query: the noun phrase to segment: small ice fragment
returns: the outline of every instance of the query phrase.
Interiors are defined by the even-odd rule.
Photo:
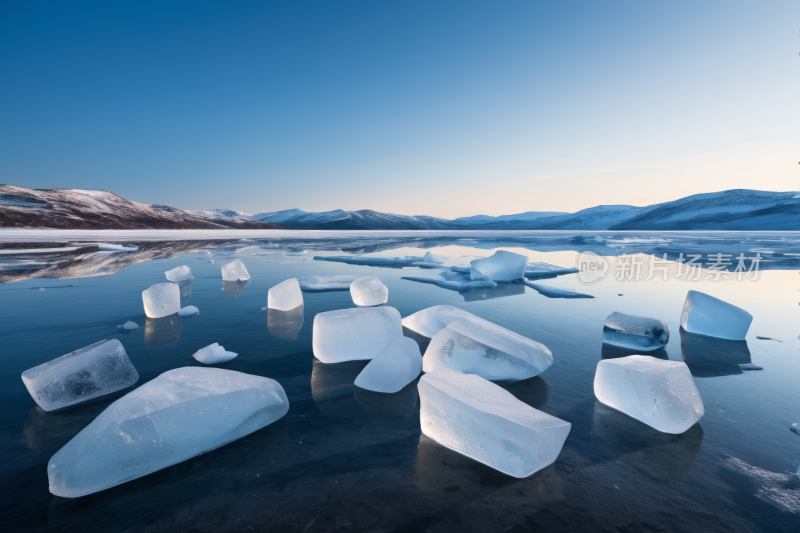
[[[763,340],[772,340],[778,342],[782,342],[782,341],[768,337],[758,336],[756,336],[756,339]]]
[[[35,402],[46,412],[67,407],[123,389],[137,382],[139,376],[129,359],[120,340],[103,340],[22,372],[22,380]]]
[[[312,338],[312,347],[314,355],[324,363],[333,363],[345,361],[371,359],[381,352],[387,344],[402,335],[402,326],[399,312],[394,307],[381,307],[346,309],[318,313],[314,318]]]
[[[128,321],[122,325],[118,325],[117,328],[125,330],[130,330],[139,328],[138,324],[130,320]]]
[[[571,428],[571,424],[533,408],[519,400],[502,388],[478,376],[465,374],[446,368],[442,368],[422,376],[418,385],[420,400],[420,424],[423,433],[440,444],[506,474],[518,478],[525,478],[556,461]]]
[[[689,290],[681,313],[680,322],[681,326],[685,331],[713,337],[734,340],[744,340],[753,319],[751,314],[740,308],[701,292]]]
[[[212,264],[214,264],[214,260],[209,260],[208,262]]]
[[[743,363],[745,364],[740,364],[738,365],[741,369],[745,371],[756,370],[763,370],[763,367],[755,365],[756,364],[750,363]]]
[[[222,277],[223,281],[245,281],[251,279],[249,274],[241,260],[238,259],[221,267]]]
[[[276,285],[269,289],[267,307],[283,311],[288,311],[304,304],[302,293],[297,278],[290,278]]]
[[[215,364],[229,361],[235,358],[238,354],[233,352],[227,351],[217,343],[214,343],[197,351],[193,356],[198,361],[205,364]]]
[[[473,281],[485,280],[496,281],[512,281],[524,277],[526,267],[528,262],[528,258],[524,256],[510,252],[499,250],[489,257],[471,261],[471,277]]]
[[[407,337],[403,336],[392,341],[379,353],[375,356],[359,374],[355,381],[355,385],[364,389],[385,393],[394,393],[399,391],[419,376],[422,370],[422,357],[417,342]]]
[[[171,315],[180,311],[180,290],[178,286],[172,283],[163,283],[154,285],[142,292],[143,303],[146,316],[152,318],[159,318]]]
[[[117,244],[105,243],[96,243],[99,248],[98,252],[99,251],[108,252],[122,252],[137,251],[139,247],[133,246],[128,247],[121,245]]]
[[[617,295],[619,296],[623,296],[623,294],[621,293],[619,294]]]
[[[668,327],[664,322],[652,318],[636,316],[615,312],[607,317],[603,330],[603,343],[628,350],[645,351],[653,351],[664,347],[669,340],[670,335]]]
[[[447,259],[445,256],[434,254],[430,252],[426,252],[421,262],[428,263],[433,263],[440,264],[444,263]]]
[[[199,309],[195,306],[190,305],[181,309],[180,309],[178,313],[180,317],[186,317],[196,315],[200,313]]]
[[[594,392],[599,401],[632,417],[662,432],[675,434],[684,433],[704,415],[704,406],[691,374],[685,362],[667,361],[648,356],[632,355],[627,357],[602,360],[598,363],[594,383]]]
[[[360,277],[356,276],[334,275],[320,275],[318,276],[309,276],[298,279],[299,286],[302,291],[307,292],[345,291],[350,289],[350,284]]]
[[[192,275],[191,270],[188,266],[184,265],[170,270],[165,272],[166,277],[169,281],[178,282],[193,279]]]
[[[467,291],[482,288],[488,288],[497,286],[496,282],[488,281],[470,281],[446,280],[424,277],[404,276],[400,279],[403,279],[423,283],[433,284],[446,289],[457,291]]]
[[[157,471],[218,448],[271,424],[285,415],[290,405],[283,389],[276,381],[263,377],[215,368],[185,367],[166,372],[114,402],[52,457],[47,468],[50,492],[58,496],[74,498],[104,490]]]
[[[351,295],[354,303],[359,306],[374,306],[383,304],[388,301],[388,289],[378,278],[370,276],[360,278],[352,282],[350,289]]]
[[[532,262],[527,264],[525,271],[525,277],[533,278],[542,277],[552,277],[580,272],[575,268],[563,267],[543,262]]]
[[[471,274],[472,268],[470,265],[461,264],[459,265],[451,266],[450,269],[452,271],[465,274]]]
[[[541,294],[549,298],[594,298],[594,296],[582,293],[579,293],[573,289],[554,287],[537,283],[533,283],[525,280],[523,282],[525,285],[534,289]]]
[[[796,434],[800,435],[800,423],[793,423],[790,427],[790,431],[794,432]]]
[[[46,290],[46,288],[39,288],[38,290],[41,292]]]
[[[426,350],[423,360],[423,371],[431,372],[439,368],[446,367],[468,374],[476,374],[490,381],[507,380],[522,380],[538,375],[553,363],[552,353],[544,345],[487,321],[454,321],[434,336]]]

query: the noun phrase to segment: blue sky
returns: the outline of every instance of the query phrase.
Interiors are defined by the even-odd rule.
[[[191,209],[222,207],[261,212],[296,207],[312,210],[361,209],[451,217],[542,210],[573,211],[599,204],[651,204],[697,193],[733,188],[792,190],[800,186],[800,1],[570,1],[558,2],[382,1],[270,2],[70,1],[2,0],[0,14],[0,182],[31,188],[105,189],[132,200]]]

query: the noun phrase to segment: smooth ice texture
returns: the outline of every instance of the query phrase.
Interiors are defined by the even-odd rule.
[[[446,289],[457,291],[465,291],[482,288],[495,287],[497,284],[491,281],[470,281],[448,280],[424,277],[404,276],[400,279],[403,279],[423,283],[433,284]]]
[[[128,321],[122,325],[118,325],[117,328],[125,330],[130,330],[139,328],[138,324],[130,320]]]
[[[399,391],[419,376],[422,370],[422,357],[417,342],[412,339],[403,336],[391,341],[380,353],[376,355],[358,375],[355,381],[356,386],[376,392],[389,393],[394,393]]]
[[[652,318],[629,315],[615,312],[607,317],[603,330],[603,343],[625,349],[639,351],[653,351],[664,347],[669,340],[670,334],[667,324],[662,321]]]
[[[492,281],[512,281],[524,277],[526,267],[528,262],[528,257],[510,252],[499,250],[489,257],[478,259],[471,261],[471,277],[473,281],[489,280]]]
[[[423,360],[423,371],[430,372],[443,367],[454,369],[467,374],[476,374],[490,381],[526,379],[538,375],[550,366],[553,362],[552,354],[544,345],[487,321],[454,321],[434,336],[427,348]]]
[[[434,254],[430,252],[426,252],[421,262],[428,263],[443,264],[447,259],[445,256]]]
[[[241,260],[238,259],[221,267],[222,277],[223,281],[245,281],[251,279],[249,274]]]
[[[577,273],[579,269],[567,267],[563,267],[543,262],[531,262],[527,264],[524,273],[525,277],[533,278],[544,277],[553,277],[566,274]]]
[[[188,266],[184,265],[170,270],[165,272],[166,279],[170,281],[176,282],[189,280],[193,278],[191,270]]]
[[[518,478],[524,478],[551,464],[556,460],[571,429],[570,423],[542,412],[517,399],[504,389],[478,376],[466,375],[451,369],[442,368],[422,376],[418,385],[420,400],[420,420],[422,432],[440,444],[506,474]]]
[[[358,276],[332,275],[321,275],[317,276],[311,276],[299,278],[298,282],[301,290],[305,292],[345,291],[349,289],[352,282],[359,278]]]
[[[334,363],[353,360],[370,360],[379,353],[392,341],[402,336],[402,326],[399,312],[395,308],[386,306],[384,307],[346,309],[319,313],[314,317],[312,347],[314,355],[324,363]]]
[[[146,316],[152,318],[159,318],[171,315],[179,311],[181,302],[180,295],[180,288],[176,285],[172,283],[163,283],[154,285],[142,292],[143,303]]]
[[[193,356],[198,361],[205,364],[215,364],[229,361],[235,358],[238,354],[233,352],[227,351],[217,343],[214,343],[197,351]]]
[[[129,359],[123,346],[119,340],[103,340],[22,372],[22,380],[35,402],[46,412],[67,407],[129,387],[138,381],[139,376]]]
[[[627,357],[602,360],[598,363],[594,383],[594,392],[599,401],[632,417],[662,432],[674,434],[684,433],[704,415],[704,405],[687,365],[682,362],[658,359],[650,356],[632,355]]]
[[[289,409],[288,399],[280,384],[268,378],[215,368],[185,367],[166,372],[114,402],[52,457],[47,468],[51,493],[63,497],[74,498],[104,490],[173,465],[220,447],[262,428],[283,417]]]
[[[362,277],[352,282],[350,289],[351,295],[354,303],[359,306],[374,306],[383,304],[387,302],[389,292],[387,287],[376,277]]]
[[[271,309],[275,309],[281,311],[289,311],[304,304],[302,293],[297,278],[291,278],[280,283],[269,289],[267,307]]]
[[[180,309],[178,313],[180,317],[186,317],[195,315],[199,314],[199,310],[196,306],[192,306],[190,305]]]
[[[683,329],[688,332],[714,337],[733,340],[744,340],[753,318],[751,314],[740,308],[701,292],[689,290],[681,313],[680,324]]]
[[[437,305],[417,312],[402,319],[402,326],[427,337],[432,338],[451,323],[456,321],[492,324],[473,314],[453,306],[447,305]]]
[[[582,293],[579,293],[573,289],[554,287],[537,283],[533,283],[525,280],[522,282],[527,286],[532,288],[544,296],[551,298],[594,298],[594,296]]]
[[[745,364],[740,364],[738,365],[741,369],[746,371],[755,370],[763,370],[763,367],[755,365],[756,364],[750,363],[743,363]]]

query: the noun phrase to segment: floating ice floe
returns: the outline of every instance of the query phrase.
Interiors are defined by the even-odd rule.
[[[486,322],[492,324],[473,314],[453,306],[447,305],[437,305],[417,312],[402,319],[402,326],[415,332],[427,337],[432,338],[451,323],[456,321],[480,323]]]
[[[444,446],[506,474],[518,478],[524,478],[551,464],[556,460],[571,429],[571,424],[533,408],[519,400],[502,388],[478,376],[465,374],[446,368],[442,368],[422,376],[418,385],[421,404],[420,411],[421,430],[424,434]]]
[[[800,435],[800,423],[792,423],[790,427],[790,431],[794,432],[796,434]]]
[[[419,262],[422,258],[418,257],[413,257],[409,259],[397,257],[395,258],[373,257],[351,256],[315,256],[313,260],[337,262],[356,265],[377,266],[383,267],[402,268],[410,265],[415,262]]]
[[[105,252],[122,252],[137,251],[139,248],[135,246],[127,246],[117,244],[105,243],[93,243],[100,247],[98,251]]]
[[[249,274],[241,260],[238,259],[221,267],[222,277],[223,281],[245,281],[251,279]]]
[[[301,291],[307,292],[345,291],[350,289],[350,284],[360,277],[356,276],[332,275],[320,275],[318,276],[311,276],[299,278],[298,281]]]
[[[170,281],[177,282],[189,280],[193,279],[191,270],[188,266],[184,265],[170,270],[165,272],[166,279]]]
[[[452,322],[432,338],[423,358],[423,371],[431,372],[439,368],[446,367],[468,374],[476,374],[490,381],[526,379],[538,375],[549,367],[553,362],[552,354],[544,345],[487,321],[481,319]]]
[[[465,291],[482,288],[495,287],[497,284],[491,281],[468,281],[448,280],[424,277],[404,276],[400,279],[403,279],[423,283],[433,284],[446,289],[457,291]]]
[[[199,350],[192,355],[198,361],[205,364],[215,364],[229,361],[235,358],[238,354],[233,352],[227,351],[217,343],[214,343]]]
[[[351,295],[354,303],[359,306],[374,306],[383,304],[387,302],[389,292],[387,287],[376,277],[362,277],[352,282],[350,289]]]
[[[427,263],[433,263],[440,264],[444,263],[447,259],[445,256],[434,254],[430,252],[426,252],[426,253],[422,259],[422,262]]]
[[[496,281],[513,281],[524,277],[526,267],[528,262],[528,258],[524,256],[510,252],[499,250],[489,257],[471,261],[471,277],[473,281],[483,280]]]
[[[271,424],[285,415],[290,405],[283,389],[276,381],[263,377],[215,368],[185,367],[166,372],[114,402],[52,457],[48,465],[49,489],[54,495],[73,498],[101,491],[138,478],[218,448]]]
[[[471,265],[459,264],[461,265],[455,265],[450,267],[450,270],[456,272],[464,274],[471,274],[472,269]]]
[[[268,290],[268,303],[267,308],[276,309],[280,311],[288,311],[297,307],[302,306],[304,302],[300,286],[296,278],[292,278],[279,283]]]
[[[130,320],[125,323],[116,327],[119,329],[126,330],[130,330],[139,328],[138,324]]]
[[[580,272],[575,268],[567,268],[543,262],[529,262],[525,269],[524,276],[529,278],[552,277]]]
[[[237,255],[249,255],[254,254],[262,250],[260,246],[248,246],[236,250],[235,253]]]
[[[143,303],[146,316],[152,318],[159,318],[171,315],[180,311],[180,289],[177,284],[169,283],[163,283],[154,285],[142,292]]]
[[[740,308],[701,292],[689,290],[682,311],[680,321],[681,327],[688,332],[714,337],[733,340],[744,340],[753,318],[751,314]]]
[[[662,321],[652,318],[629,315],[615,312],[607,317],[603,330],[603,343],[628,350],[645,351],[653,351],[664,347],[669,340],[670,334],[667,324]]]
[[[324,363],[335,363],[345,361],[371,359],[383,350],[388,343],[403,335],[400,314],[394,307],[383,307],[347,309],[318,313],[315,317],[313,325],[312,342],[313,354]]]
[[[526,280],[521,281],[525,285],[534,289],[541,294],[550,298],[594,298],[594,296],[582,293],[580,293],[573,289],[554,287],[546,285],[530,282]]]
[[[418,262],[414,262],[409,265],[410,266],[426,269],[450,269],[450,267],[441,264],[435,263]]]
[[[412,339],[403,336],[397,338],[386,345],[382,351],[375,356],[359,374],[355,381],[355,385],[364,389],[385,393],[394,393],[399,391],[420,375],[422,368],[422,357],[417,343]]]
[[[200,313],[199,309],[195,306],[190,305],[180,309],[178,313],[180,317],[187,317],[196,315]]]
[[[103,340],[22,372],[22,380],[35,402],[46,411],[61,409],[129,387],[138,381],[138,374],[129,359],[121,342],[114,340]]]
[[[743,363],[745,364],[740,364],[738,365],[741,369],[745,371],[758,370],[763,370],[763,367],[755,365],[756,364],[750,363]]]
[[[675,434],[684,433],[704,415],[704,406],[691,374],[685,363],[658,359],[648,356],[632,355],[627,357],[603,360],[598,363],[594,383],[594,392],[599,401],[632,417],[660,431]]]

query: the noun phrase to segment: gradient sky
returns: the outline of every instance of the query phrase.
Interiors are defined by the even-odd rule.
[[[224,207],[248,211],[358,209],[453,217],[480,214],[500,215],[535,210],[574,211],[599,204],[648,205],[692,194],[734,188],[792,190],[800,188],[800,8],[799,1],[481,1],[293,1],[269,2],[0,0],[0,182],[31,188],[107,189],[131,200],[190,209]]]

